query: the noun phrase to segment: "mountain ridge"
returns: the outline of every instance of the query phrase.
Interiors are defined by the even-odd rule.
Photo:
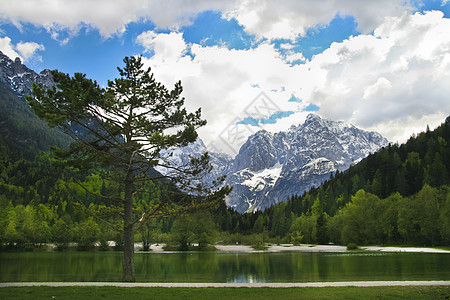
[[[50,70],[46,69],[39,73],[39,74],[32,70],[22,63],[18,56],[14,61],[0,51],[0,82],[9,87],[13,91],[20,97],[32,94],[32,86],[34,82],[43,84],[44,88],[49,88],[54,85],[54,82],[51,75]]]
[[[370,154],[388,144],[387,140],[377,133],[365,131],[343,122],[327,120],[322,118],[316,114],[309,114],[304,123],[292,126],[286,131],[272,133],[262,130],[249,137],[247,141],[241,148],[233,163],[232,173],[228,175],[227,183],[234,187],[233,191],[227,199],[227,204],[240,212],[262,210],[276,203],[287,201],[290,196],[303,193],[312,187],[316,187],[338,171],[344,171]],[[260,172],[265,169],[273,172]]]
[[[234,159],[222,154],[210,152],[211,162],[214,167],[212,173],[204,179],[207,183],[222,175],[227,175],[225,183],[233,187],[233,191],[226,199],[227,206],[231,207],[239,212],[253,212],[265,209],[276,203],[287,201],[289,197],[301,194],[311,188],[318,186],[338,171],[343,171],[389,143],[378,133],[361,130],[350,124],[323,119],[315,114],[310,114],[302,124],[291,126],[288,130],[275,133],[261,130],[250,136],[240,149],[238,154]],[[162,155],[168,156],[172,155],[171,162],[175,164],[186,163],[189,155],[194,156],[207,151],[202,141],[198,141],[185,147],[168,151]]]

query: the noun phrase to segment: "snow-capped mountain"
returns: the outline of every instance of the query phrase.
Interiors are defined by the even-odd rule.
[[[292,126],[287,132],[272,133],[262,130],[251,136],[241,148],[233,163],[232,172],[228,174],[227,183],[234,187],[227,200],[227,204],[240,212],[262,210],[278,202],[287,201],[290,196],[303,193],[312,187],[316,187],[329,178],[332,173],[345,170],[371,153],[386,145],[389,142],[378,133],[365,131],[345,123],[326,120],[314,114],[309,114],[304,123],[297,126]]]
[[[49,70],[44,70],[38,74],[34,71],[30,69],[21,62],[20,58],[16,58],[14,61],[0,51],[0,82],[6,86],[12,89],[18,96],[31,95],[32,91],[32,86],[33,82],[40,83],[46,88],[49,88],[54,85],[52,77]]]
[[[317,115],[311,113],[303,124],[291,127],[287,132],[272,133],[262,130],[250,136],[241,148],[238,155],[233,159],[223,154],[210,153],[211,161],[214,167],[212,172],[205,180],[212,180],[222,175],[227,175],[226,183],[233,187],[233,192],[226,198],[227,205],[240,212],[262,210],[278,202],[287,201],[290,196],[301,194],[313,187],[317,187],[337,171],[343,171],[388,143],[380,134],[359,129],[349,124],[322,119]],[[187,163],[188,155],[195,156],[208,150],[199,139],[197,142],[185,147],[173,151],[171,162],[176,165]]]

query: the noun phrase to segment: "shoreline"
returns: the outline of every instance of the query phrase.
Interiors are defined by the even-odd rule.
[[[145,287],[149,288],[153,287],[174,288],[294,288],[317,287],[362,287],[413,286],[450,286],[450,281],[435,281],[360,281],[338,282],[314,282],[292,283],[207,283],[152,283],[138,282],[134,283],[114,282],[18,282],[0,283],[0,288],[11,287],[37,287],[41,286],[54,287],[86,287],[90,286],[97,287],[108,287],[108,286],[129,288],[138,287]]]
[[[277,252],[332,252],[336,253],[349,252],[355,252],[355,250],[347,250],[347,246],[333,245],[322,245],[304,244],[296,246],[289,244],[283,244],[279,245],[271,245],[265,250],[254,250],[251,246],[243,245],[214,245],[218,253],[255,253],[270,252],[268,253]],[[388,246],[360,246],[359,249],[364,251],[379,252],[398,252],[421,253],[445,253],[450,254],[450,250],[439,249],[426,247],[410,247]],[[168,252],[163,250],[164,245],[160,244],[158,245],[154,244],[150,246],[151,252],[163,253]]]

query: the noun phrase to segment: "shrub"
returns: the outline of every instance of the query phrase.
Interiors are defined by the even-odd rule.
[[[358,246],[354,243],[349,243],[347,246],[347,250],[357,250],[358,248]]]
[[[296,231],[291,234],[291,243],[294,245],[300,245],[303,238],[303,234],[302,236],[301,233],[302,232]]]

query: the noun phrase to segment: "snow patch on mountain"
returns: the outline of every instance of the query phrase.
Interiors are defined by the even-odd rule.
[[[271,187],[276,183],[281,174],[282,168],[283,167],[278,161],[275,165],[270,168],[264,169],[257,172],[253,173],[248,169],[242,170],[249,174],[250,174],[250,178],[249,178],[242,182],[242,185],[248,186],[250,188],[254,191],[258,192],[266,188]]]

